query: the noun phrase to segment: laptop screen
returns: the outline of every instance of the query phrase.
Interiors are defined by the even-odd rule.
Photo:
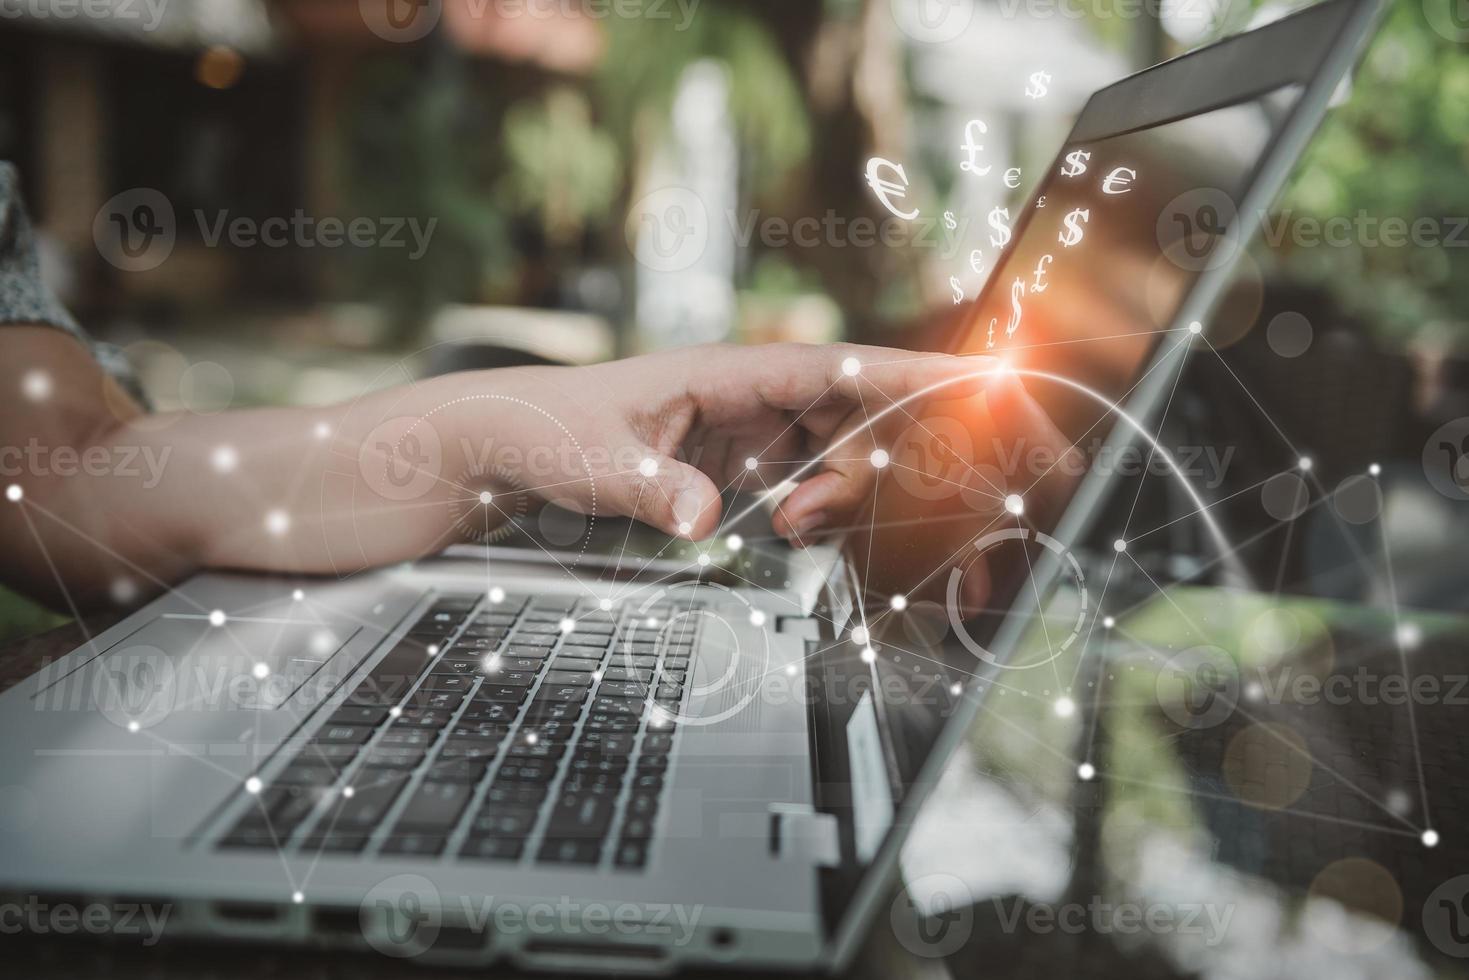
[[[1065,651],[1085,644],[1099,581],[1087,606],[1077,596],[1057,610],[1051,591],[1032,574],[1047,548],[1061,564],[1057,581],[1084,576],[1070,542],[1050,537],[1082,480],[1094,471],[1152,466],[1145,447],[1133,458],[1109,458],[1105,443],[1130,395],[1151,371],[1177,375],[1182,359],[1154,359],[1162,347],[1202,342],[1175,320],[1200,274],[1229,261],[1221,238],[1273,137],[1301,94],[1296,86],[1162,125],[1064,147],[1029,203],[974,216],[972,223],[999,245],[1013,238],[979,299],[965,311],[951,351],[994,354],[1006,368],[979,397],[908,404],[890,416],[898,422],[876,437],[889,448],[890,465],[845,543],[852,610],[846,630],[825,657],[823,679],[845,696],[828,698],[832,737],[849,750],[855,859],[863,864],[874,854],[965,684],[1004,684],[1007,671],[1056,671],[1051,693],[1061,698],[1069,680],[1052,663]],[[1008,652],[991,648],[1000,625],[1008,617],[1022,617],[1042,638]],[[979,241],[977,261],[991,263],[1001,250]]]

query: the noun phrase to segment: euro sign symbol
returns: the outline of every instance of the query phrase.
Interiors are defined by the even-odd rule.
[[[1191,218],[1188,214],[1175,214],[1174,218],[1181,226],[1183,233],[1182,246],[1191,258],[1200,259],[1211,249],[1213,237],[1222,234],[1224,230],[1224,224],[1218,209],[1211,205],[1202,205]]]
[[[964,299],[964,292],[960,280],[956,277],[950,276],[949,283],[953,292],[953,301],[955,305],[961,304]]]
[[[895,216],[909,221],[918,216],[918,209],[907,212],[901,211],[890,198],[905,198],[908,181],[903,166],[879,157],[869,159],[866,169],[866,180],[884,207]],[[892,172],[897,177],[896,181],[883,178],[880,173],[884,168]]]
[[[981,250],[975,249],[970,252],[969,260],[972,270],[977,274],[982,273],[983,263],[983,256]]]
[[[1026,293],[1026,287],[1023,278],[1017,277],[1013,282],[1010,290],[1011,312],[1005,331],[1007,338],[1013,337],[1021,325],[1022,311],[1020,300]]]
[[[1049,254],[1041,256],[1033,273],[1033,281],[1029,291],[1033,293],[1044,293],[1048,288],[1048,283],[1043,282],[1047,268],[1054,258]]]
[[[990,227],[995,230],[991,233],[989,241],[993,247],[1000,248],[1010,241],[1012,234],[1008,223],[1010,218],[1008,208],[995,207],[990,212],[987,220]]]
[[[390,484],[400,488],[405,487],[414,480],[420,467],[428,465],[431,461],[429,455],[425,453],[418,437],[415,433],[408,431],[397,446],[386,442],[378,442],[378,450],[387,458],[386,477]],[[401,470],[397,464],[400,460],[405,465]]]
[[[1062,175],[1068,177],[1076,177],[1086,172],[1088,168],[1086,163],[1092,155],[1090,151],[1074,150],[1067,154],[1062,170]]]
[[[961,145],[960,150],[967,154],[968,159],[960,163],[960,170],[984,177],[991,171],[992,167],[988,165],[981,167],[976,164],[976,155],[984,149],[983,144],[977,142],[975,134],[976,128],[979,135],[987,134],[987,126],[983,121],[977,119],[967,122],[965,129],[965,142]]]
[[[118,244],[121,251],[126,258],[140,258],[148,251],[156,237],[166,232],[151,206],[141,204],[133,209],[130,222],[128,216],[112,212],[108,217],[118,230]],[[141,243],[135,243],[134,238],[135,234],[141,239]]]
[[[1129,193],[1132,189],[1131,185],[1137,175],[1135,169],[1124,167],[1119,167],[1110,172],[1104,179],[1102,185],[1102,193],[1109,195],[1119,195]]]
[[[1003,180],[1005,186],[1012,189],[1018,187],[1022,174],[1021,168],[1015,167],[1007,169],[1004,173]]]
[[[1065,216],[1064,220],[1065,230],[1057,237],[1062,245],[1069,248],[1074,246],[1081,242],[1084,236],[1083,225],[1089,222],[1089,209],[1074,209]]]
[[[1046,95],[1048,91],[1048,85],[1052,79],[1051,75],[1044,71],[1038,71],[1029,75],[1029,82],[1024,93],[1030,98],[1038,100]]]

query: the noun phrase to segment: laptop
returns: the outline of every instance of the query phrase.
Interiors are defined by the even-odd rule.
[[[1004,671],[1047,671],[1098,613],[1085,591],[1055,620],[1043,598],[1080,571],[1070,548],[1090,530],[1112,478],[1103,466],[1075,472],[1028,449],[1144,442],[1188,355],[1208,342],[1209,313],[1225,298],[1242,249],[1368,39],[1382,8],[1376,0],[1333,0],[1132,76],[1095,93],[1014,224],[985,289],[963,312],[947,349],[995,355],[1024,396],[1010,401],[927,399],[894,407],[909,421],[863,519],[835,543],[779,556],[752,532],[724,571],[633,577],[461,551],[340,581],[202,574],[0,695],[0,784],[22,788],[0,848],[0,889],[30,900],[82,895],[167,905],[164,935],[364,950],[451,964],[500,962],[553,971],[663,972],[694,965],[834,972],[850,962],[896,882],[899,848],[935,781]],[[747,520],[759,518],[759,500],[731,505]],[[1048,644],[1020,643],[1040,625]],[[1068,695],[1057,672],[1057,710]]]

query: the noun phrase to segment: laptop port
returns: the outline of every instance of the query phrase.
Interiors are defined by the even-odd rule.
[[[354,908],[321,908],[313,910],[312,916],[313,929],[317,934],[337,938],[347,937],[360,938],[362,934],[359,910]]]
[[[554,958],[562,962],[569,960],[585,960],[591,963],[613,960],[629,969],[636,969],[640,963],[650,967],[663,965],[667,958],[666,951],[661,947],[641,944],[601,943],[581,943],[569,941],[535,940],[525,945],[525,953],[532,958],[539,957]]]
[[[278,922],[283,918],[285,906],[277,903],[231,901],[233,902],[215,902],[211,907],[212,915],[222,921],[246,925],[259,925]]]

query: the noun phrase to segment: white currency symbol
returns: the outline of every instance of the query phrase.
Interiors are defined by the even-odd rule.
[[[1086,161],[1092,156],[1091,152],[1082,150],[1075,150],[1066,155],[1066,162],[1062,170],[1062,175],[1068,177],[1076,177],[1087,171]]]
[[[986,176],[992,168],[989,164],[980,168],[976,163],[976,154],[983,150],[983,144],[977,143],[973,132],[976,126],[980,135],[987,133],[987,126],[983,121],[977,119],[967,122],[965,129],[965,142],[960,146],[960,150],[968,155],[968,159],[960,163],[960,169],[978,176]]]
[[[1013,337],[1020,327],[1022,315],[1020,300],[1025,294],[1026,288],[1023,278],[1017,277],[1012,283],[1010,294],[1012,311],[1005,330],[1007,338]]]
[[[1048,288],[1048,283],[1043,282],[1047,268],[1054,258],[1049,254],[1041,256],[1033,273],[1033,282],[1030,289],[1031,293],[1044,293]]]
[[[1065,229],[1057,238],[1064,247],[1071,247],[1081,242],[1084,236],[1084,232],[1081,226],[1089,222],[1089,209],[1074,209],[1065,216],[1064,221]]]
[[[952,231],[957,228],[957,222],[952,211],[945,211],[943,218],[945,226],[948,230]]]
[[[1131,185],[1137,175],[1135,169],[1124,167],[1117,167],[1104,178],[1102,185],[1102,193],[1110,195],[1119,195],[1128,193],[1132,190]]]
[[[997,324],[997,318],[991,318],[988,327],[986,346],[988,348],[993,348],[995,345],[995,328]]]
[[[1003,181],[1006,186],[1013,189],[1019,185],[1021,178],[1021,168],[1015,167],[1006,170],[1003,177]]]
[[[909,221],[918,216],[918,209],[907,212],[900,211],[888,197],[905,198],[908,181],[903,165],[875,156],[868,161],[866,169],[866,181],[875,193],[881,204],[895,216]],[[882,167],[890,170],[896,175],[897,181],[888,180],[878,175]]]
[[[978,249],[971,250],[969,259],[971,267],[976,274],[982,273],[983,259],[982,252]]]
[[[1037,200],[1036,207],[1038,209],[1044,208],[1046,203],[1046,195],[1040,195]]]
[[[1008,223],[1010,217],[1008,208],[994,207],[988,215],[988,224],[995,230],[990,236],[990,243],[995,247],[1003,247],[1011,238],[1011,232]]]
[[[964,301],[964,292],[960,280],[956,277],[950,276],[949,283],[954,294],[954,304],[958,305]]]
[[[1052,78],[1050,74],[1044,71],[1036,71],[1029,76],[1029,81],[1024,94],[1033,99],[1040,99],[1048,93],[1048,85]]]

